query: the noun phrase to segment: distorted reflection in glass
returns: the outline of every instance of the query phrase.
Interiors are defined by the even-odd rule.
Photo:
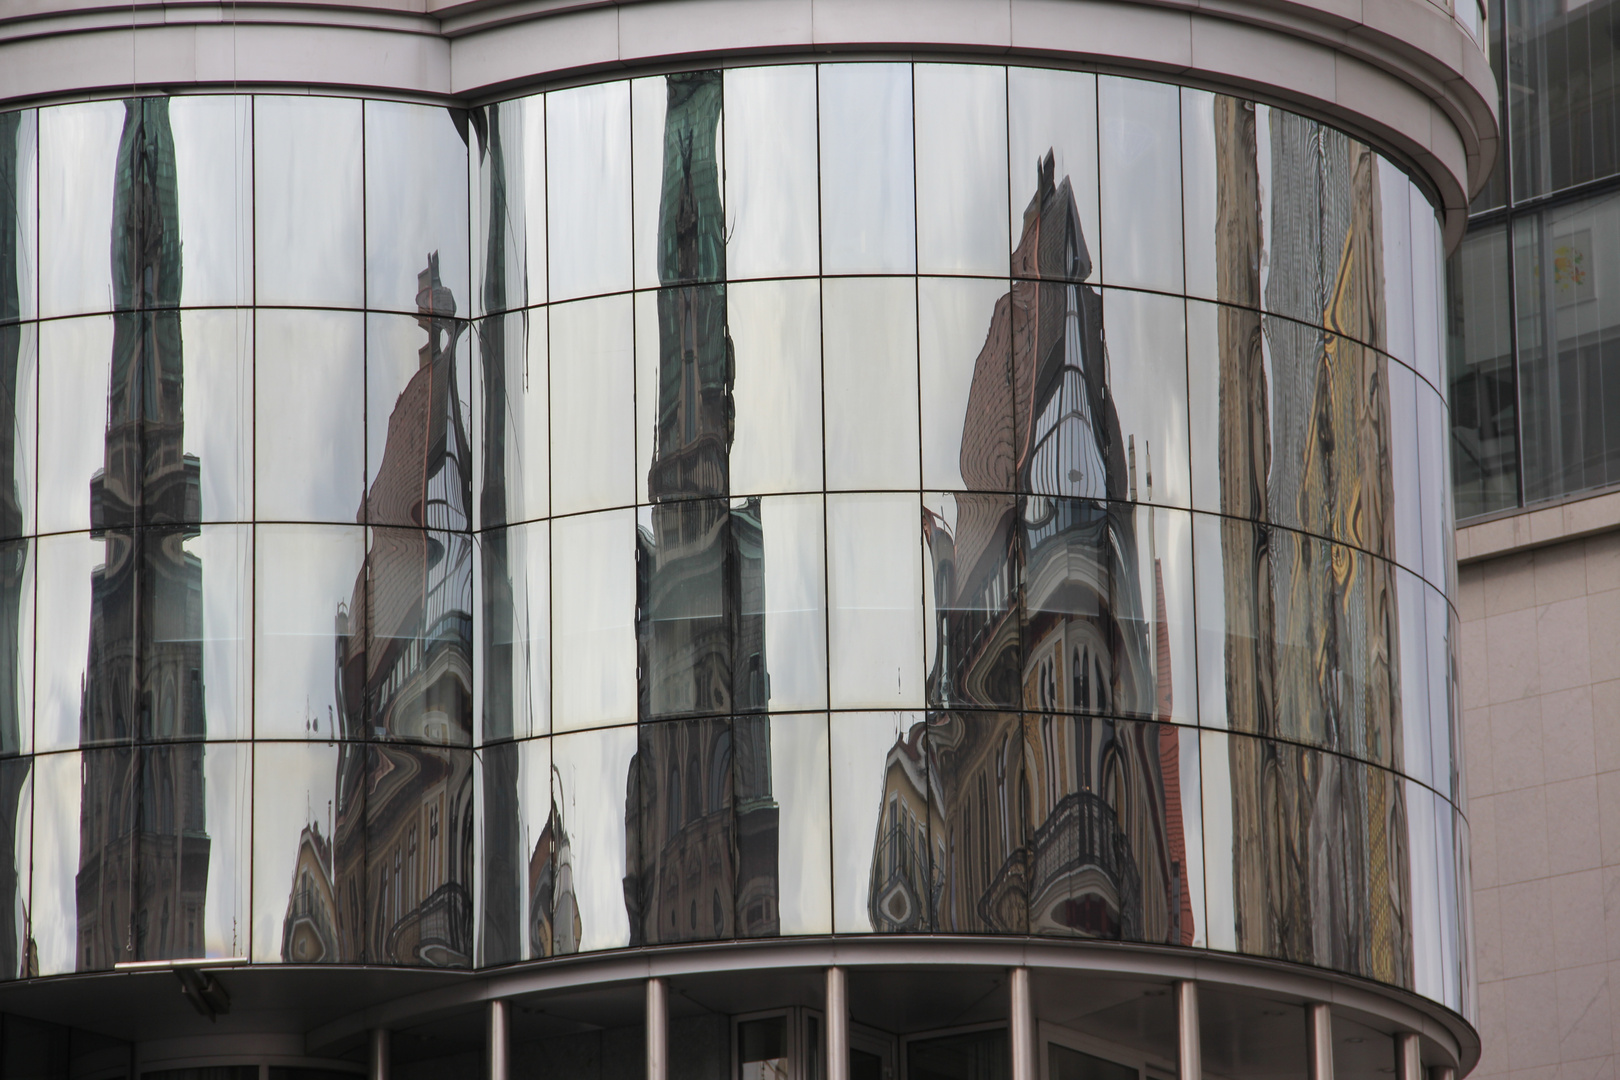
[[[1422,482],[1417,398],[1419,394],[1428,392],[1409,368],[1397,363],[1385,365],[1389,390],[1389,451],[1392,457],[1391,479],[1394,486],[1394,538],[1393,555],[1401,565],[1420,573],[1424,569],[1423,534],[1424,512]]]
[[[1002,275],[1006,271],[1009,242],[1002,223],[1007,220],[1008,83],[1005,68],[985,65],[916,64],[914,70],[916,140],[916,178],[917,264],[920,273]]]
[[[638,472],[647,474],[641,492],[645,500],[659,503],[724,495],[728,492],[729,451],[734,422],[732,387],[734,354],[726,329],[726,296],[723,284],[682,287],[637,295],[637,414]]]
[[[375,743],[366,747],[368,764],[365,803],[365,866],[340,869],[337,887],[341,894],[358,877],[367,908],[365,957],[370,961],[398,965],[455,968],[470,968],[473,955],[474,824],[472,752],[468,749]]]
[[[1367,339],[1369,343],[1387,351],[1400,360],[1412,365],[1415,358],[1414,300],[1412,271],[1411,182],[1399,168],[1380,155],[1377,159],[1378,220],[1381,226],[1381,274],[1383,281],[1385,305],[1382,340]]]
[[[816,68],[811,65],[733,68],[724,72],[725,138],[726,269],[728,280],[780,276],[817,274],[820,264],[819,241]]]
[[[822,281],[822,314],[826,481],[830,490],[914,488],[919,484],[919,432],[916,419],[918,404],[916,284],[911,278],[831,279]]]
[[[1099,120],[1100,204],[1104,233],[1099,242],[1106,251],[1106,280],[1109,284],[1141,287],[1179,293],[1183,288],[1180,138],[1180,90],[1173,85],[1099,75],[1097,89]]]
[[[555,732],[633,722],[637,714],[636,643],[637,564],[635,511],[621,510],[554,520],[552,524],[553,579],[552,590],[553,678],[552,727]]]
[[[428,308],[441,317],[468,313],[468,121],[466,115],[443,107],[368,100],[365,104],[366,211],[366,305],[372,309],[420,312]],[[431,281],[424,276],[424,262],[438,271]]]
[[[146,475],[146,520],[150,522],[189,521],[247,521],[253,514],[253,313],[243,309],[181,312],[178,319],[184,363],[181,372],[164,371],[163,415],[157,423],[147,420]],[[179,428],[182,463],[197,491],[182,508],[153,496],[173,470],[173,427]]]
[[[932,809],[924,744],[925,722],[920,712],[834,713],[830,719],[833,921],[837,933],[860,933],[928,930],[937,899],[937,884],[931,877],[930,835],[942,835]]]
[[[1221,98],[1223,127],[1216,129],[1216,94],[1183,86],[1180,90],[1182,189],[1185,295],[1212,300],[1228,291],[1218,286],[1217,233],[1224,214],[1230,218],[1235,208],[1230,204],[1224,207],[1218,201],[1217,161],[1233,159],[1233,140],[1254,140],[1253,109],[1234,109],[1235,99]],[[1258,200],[1258,191],[1249,191],[1246,197],[1251,204]],[[1243,198],[1243,193],[1228,188],[1228,194]],[[1189,348],[1194,348],[1195,337],[1189,332]],[[1194,319],[1189,305],[1189,323]]]
[[[254,748],[255,791],[261,794],[254,800],[252,960],[257,963],[307,963],[364,961],[367,918],[365,867],[365,745],[327,742],[321,743],[260,743]]]
[[[74,752],[39,756],[34,759],[33,858],[30,911],[49,912],[52,917],[28,920],[26,932],[35,956],[29,974],[48,975],[79,971],[79,926],[70,913],[76,912],[76,878],[81,868],[81,816],[81,781],[81,753]]]
[[[638,747],[636,725],[559,736],[552,739],[554,813],[558,826],[554,841],[553,955],[628,946],[632,937],[626,902],[625,881],[627,874],[625,813],[631,766]]]
[[[247,936],[250,837],[248,819],[252,747],[242,743],[192,744],[142,747],[138,753],[140,776],[139,830],[136,836],[136,864],[118,868],[135,891],[133,930],[135,960],[244,956]],[[90,837],[81,841],[88,850]]]
[[[1032,225],[1032,213],[1039,218],[1055,194],[1060,205],[1072,199],[1082,235],[1091,239],[1090,259],[1100,271],[1103,254],[1095,248],[1099,234],[1098,209],[1098,144],[1095,75],[1042,68],[1009,68],[1007,75],[1009,122],[1009,144],[1012,198],[1009,217],[1012,242],[1021,249]],[[1069,278],[1081,267],[1070,260],[1014,257],[1014,275]],[[1059,190],[1047,194],[1042,178],[1050,174]],[[1069,184],[1069,192],[1060,191],[1065,178]],[[1050,154],[1052,166],[1044,164]],[[1081,277],[1091,273],[1088,265]]]
[[[931,489],[1012,490],[1014,475],[1014,392],[1009,370],[1015,318],[1006,281],[921,278],[918,282],[918,317],[923,487]]]
[[[1446,310],[1445,247],[1435,209],[1416,183],[1409,181],[1411,224],[1411,278],[1413,293],[1413,321],[1414,343],[1411,364],[1436,389],[1444,387],[1446,342],[1443,315]]]
[[[1450,807],[1425,786],[1409,779],[1401,781],[1407,815],[1410,867],[1410,892],[1413,956],[1413,991],[1444,1002],[1445,983],[1442,964],[1442,919],[1440,907],[1441,868],[1436,816],[1437,802],[1442,811],[1449,842],[1450,824]]]
[[[473,736],[473,539],[470,533],[428,529],[370,528],[365,567],[355,581],[354,603],[368,604],[364,642],[356,634],[340,644],[345,672],[363,670],[364,686],[345,685],[346,697],[356,704],[364,700],[366,730],[376,737],[458,745],[469,745]]]
[[[166,121],[172,132],[174,183],[178,189],[178,225],[183,251],[184,275],[178,299],[182,307],[251,304],[253,297],[252,99],[246,96],[188,96],[144,100],[148,123]]]
[[[1224,458],[1231,451],[1220,443],[1222,398],[1219,382],[1221,376],[1220,351],[1222,329],[1229,319],[1256,332],[1258,340],[1260,321],[1255,313],[1189,299],[1186,303],[1186,334],[1188,401],[1188,437],[1190,448],[1189,483],[1192,507],[1196,510],[1220,512],[1222,499],[1221,469]],[[1225,399],[1228,405],[1233,404],[1236,395],[1228,393]]]
[[[1430,756],[1433,763],[1433,786],[1459,805],[1466,806],[1465,772],[1461,758],[1461,703],[1457,652],[1460,629],[1460,619],[1443,594],[1432,587],[1425,589],[1428,667]]]
[[[920,505],[915,494],[854,494],[828,496],[827,529],[831,704],[835,708],[921,705],[923,697],[924,629],[919,535]]]
[[[827,707],[826,555],[824,505],[820,495],[733,499],[732,512],[744,557],[763,562],[753,571],[763,590],[759,594],[743,591],[741,617],[755,627],[763,620],[763,663],[755,664],[759,643],[755,638],[739,639],[739,708],[784,710]],[[751,517],[757,532],[748,532]],[[759,544],[759,555],[752,552],[751,545]],[[763,687],[758,683],[763,669]]]
[[[1472,898],[1468,823],[1449,803],[1437,802],[1437,829],[1440,839],[1438,857],[1440,861],[1441,956],[1442,974],[1445,982],[1443,1002],[1477,1024],[1473,929]]]
[[[546,150],[550,295],[554,301],[630,289],[632,280],[631,162],[629,81],[618,81],[551,92],[546,95]]]
[[[249,621],[252,602],[252,528],[246,525],[210,525],[198,527],[146,529],[140,534],[142,631],[139,651],[143,700],[141,737],[150,739],[247,738],[252,734],[250,684],[252,661]]]
[[[470,194],[474,246],[472,260],[473,311],[480,315],[499,313],[546,301],[545,98],[540,95],[499,103],[471,113],[475,140],[472,146]]]
[[[33,974],[31,969],[37,957],[31,935],[30,879],[32,870],[34,760],[29,758],[13,758],[0,762],[0,979],[10,979]]]
[[[848,64],[819,65],[819,93],[822,273],[829,274],[912,273],[916,268],[916,252],[912,117],[912,68],[906,64]]]
[[[1237,950],[1237,898],[1235,886],[1235,859],[1226,853],[1234,851],[1233,776],[1230,763],[1232,736],[1225,731],[1199,731],[1199,774],[1202,797],[1202,850],[1207,856],[1204,869],[1205,889],[1205,926],[1207,947],[1230,952]]]
[[[1231,845],[1220,846],[1208,835],[1210,818],[1222,808],[1214,804],[1208,775],[1219,766],[1205,760],[1206,850],[1217,859],[1228,851],[1233,892],[1237,951],[1321,966],[1407,988],[1413,984],[1413,943],[1408,816],[1403,782],[1395,774],[1340,756],[1290,744],[1235,734],[1227,737],[1231,824]],[[1212,904],[1217,878],[1209,875]]]
[[[546,957],[552,952],[553,850],[558,828],[551,797],[550,741],[545,738],[489,745],[475,756],[479,797],[480,873],[475,891],[480,912],[477,965],[492,965]]]
[[[773,715],[769,721],[769,792],[775,804],[777,823],[776,847],[778,928],[781,935],[824,934],[833,932],[833,906],[828,719],[824,714]]]
[[[109,531],[99,534],[74,533],[42,538],[38,543],[38,588],[48,600],[36,613],[35,708],[35,746],[41,751],[133,739],[137,730],[136,689],[138,682],[132,646],[135,638],[134,544],[128,531]]]
[[[734,495],[820,490],[823,476],[821,385],[822,370],[820,288],[815,280],[731,284],[726,288],[726,322],[733,350],[733,434],[729,464],[729,491]]]
[[[1019,708],[1024,700],[1021,671],[1023,653],[1020,630],[1023,582],[1016,502],[1014,495],[928,492],[923,497],[923,536],[927,557],[924,582],[925,641],[928,703],[937,708]]]
[[[546,734],[550,729],[551,688],[550,609],[550,526],[546,521],[478,533],[479,572],[474,579],[475,608],[482,622],[481,671],[476,673],[480,705],[482,741]]]
[[[430,257],[422,278],[432,297],[415,318],[393,315],[367,315],[366,521],[371,524],[466,530],[472,525],[472,448],[470,356],[462,337],[467,325],[448,316],[455,303],[437,281],[437,262]]]
[[[94,488],[104,487],[106,467],[112,464],[121,489],[129,492],[136,461],[107,462],[109,405],[114,339],[114,319],[108,315],[40,323],[39,447],[40,495],[37,526],[42,533],[90,528]]]
[[[147,912],[136,910],[138,881],[135,870],[139,863],[143,829],[142,752],[127,746],[82,751],[77,874],[74,879],[78,938],[76,970],[106,970],[118,963],[139,959],[136,938],[139,918]]]
[[[38,323],[0,325],[0,537],[32,535],[36,530],[36,486],[35,464],[38,448]]]
[[[39,312],[44,318],[114,309],[113,261],[108,259],[108,238],[112,231],[113,205],[121,171],[128,168],[120,152],[121,135],[131,110],[140,111],[138,99],[129,102],[115,101],[84,102],[39,110],[40,172],[39,223]]]
[[[362,508],[365,480],[364,316],[344,312],[261,310],[256,313],[256,385],[255,514],[257,520],[356,521]]]
[[[635,218],[635,286],[643,288],[686,282],[719,280],[725,277],[721,161],[721,100],[722,71],[695,71],[635,80],[631,82]]]
[[[1435,390],[1419,381],[1416,395],[1418,467],[1417,471],[1422,489],[1423,518],[1422,522],[1423,574],[1435,588],[1449,591],[1454,570],[1452,535],[1449,462],[1446,456],[1449,426],[1445,402]]]
[[[1123,436],[1127,491],[1131,499],[1180,506],[1190,505],[1187,422],[1187,366],[1184,302],[1179,298],[1112,289],[1104,292],[1107,333],[1103,375],[1107,385],[1108,411],[1117,414],[1118,432],[1109,432],[1115,440]],[[1117,455],[1118,449],[1110,446],[1106,453]]]
[[[681,715],[726,713],[736,709],[764,707],[761,618],[756,602],[752,616],[743,613],[748,598],[762,592],[758,515],[732,511],[729,500],[685,499],[639,508],[637,517],[638,573],[637,621],[639,717],[644,720]],[[734,677],[743,675],[734,649],[753,646],[754,685],[734,685]]]
[[[469,341],[478,452],[473,455],[475,523],[481,528],[537,519],[549,515],[550,461],[548,338],[547,308],[486,317],[473,323]]]
[[[302,304],[332,307],[361,307],[365,294],[364,258],[362,105],[360,100],[312,96],[258,96],[254,98],[255,164],[254,203],[256,226],[256,302],[260,304]]]
[[[0,112],[0,324],[31,319],[36,316],[38,256],[37,234],[39,215],[38,192],[38,127],[36,110]]]
[[[1431,744],[1432,726],[1428,660],[1428,637],[1426,620],[1427,588],[1420,578],[1405,569],[1396,569],[1396,582],[1399,646],[1398,684],[1402,739],[1394,766],[1405,776],[1444,790],[1450,787],[1446,781],[1436,784],[1434,748]],[[1441,759],[1441,778],[1446,777],[1445,761]]]
[[[551,509],[556,515],[630,504],[635,500],[635,440],[630,429],[635,417],[635,330],[632,297],[623,295],[552,306],[550,310],[550,359]]]
[[[24,539],[0,543],[0,756],[28,753],[33,749],[35,658],[35,578],[37,570],[34,552],[35,541]]]
[[[738,936],[738,892],[749,891],[760,899],[755,935],[775,932],[775,860],[753,860],[758,881],[744,882],[737,879],[745,832],[734,808],[733,761],[752,753],[752,747],[734,741],[732,725],[726,717],[641,724],[637,727],[638,749],[630,767],[625,798],[626,862],[624,890],[632,946],[690,941],[722,940]],[[741,736],[764,742],[768,754],[769,725],[762,717],[742,723]],[[774,835],[774,806],[754,805],[753,814],[773,819],[757,821]]]
[[[356,526],[260,525],[255,532],[255,735],[260,738],[355,739],[364,735],[359,696],[365,683],[364,646],[365,603],[361,573],[366,554],[364,530]]]

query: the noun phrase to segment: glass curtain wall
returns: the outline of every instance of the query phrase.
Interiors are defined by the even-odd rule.
[[[9,977],[104,969],[129,959],[202,956],[467,967],[642,945],[797,935],[930,931],[1137,941],[1274,956],[1376,978],[1471,1012],[1471,974],[1458,940],[1466,867],[1457,731],[1438,220],[1419,187],[1372,148],[1310,119],[1231,97],[1116,76],[996,65],[825,63],[686,72],[557,90],[469,111],[321,96],[144,98],[0,114],[0,857],[0,961]]]

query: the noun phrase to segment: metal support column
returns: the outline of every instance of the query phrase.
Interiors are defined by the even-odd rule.
[[[1179,1072],[1177,1080],[1201,1080],[1201,1043],[1200,1020],[1197,984],[1191,980],[1178,982],[1176,986],[1176,996],[1178,1027]]]
[[[1429,1080],[1456,1080],[1456,1070],[1448,1066],[1434,1066],[1429,1069]]]
[[[1309,1080],[1333,1080],[1334,1071],[1333,1060],[1333,1040],[1332,1017],[1330,1006],[1325,1003],[1308,1003],[1307,1007],[1307,1028],[1309,1063]]]
[[[849,1080],[849,1048],[847,988],[845,971],[838,967],[828,967],[826,971],[825,1004],[826,1046],[826,1080]]]
[[[497,999],[489,1002],[488,1011],[487,1049],[488,1053],[489,1080],[507,1080],[509,1073],[509,1035],[510,1005],[507,1000]]]
[[[666,986],[660,977],[648,978],[646,990],[646,1080],[668,1080],[667,1015]]]
[[[1029,970],[1026,966],[1010,969],[1009,989],[1010,993],[1010,1008],[1009,1021],[1012,1065],[1011,1080],[1037,1080],[1037,1041]]]
[[[1425,1080],[1421,1058],[1421,1038],[1415,1033],[1403,1032],[1396,1035],[1395,1040],[1397,1080]]]
[[[372,1028],[369,1034],[369,1047],[368,1080],[388,1080],[390,1073],[390,1032],[383,1028]]]

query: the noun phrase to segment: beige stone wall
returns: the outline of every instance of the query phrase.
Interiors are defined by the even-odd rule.
[[[1466,758],[1483,1056],[1473,1076],[1557,1080],[1593,1080],[1616,1076],[1615,1056],[1620,1050],[1620,530],[1471,563],[1461,568],[1459,593]]]

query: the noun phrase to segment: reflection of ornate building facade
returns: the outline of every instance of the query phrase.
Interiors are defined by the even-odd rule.
[[[181,241],[174,149],[165,100],[129,100],[118,150],[111,252],[115,307],[104,465],[91,480],[91,537],[106,542],[106,562],[92,573],[89,647],[79,734],[84,751],[78,880],[78,963],[87,970],[122,961],[201,956],[210,841],[206,830],[202,743],[152,745],[153,740],[200,739],[205,732],[200,560],[183,545],[199,533],[199,461],[183,451],[184,368],[180,334]]]

